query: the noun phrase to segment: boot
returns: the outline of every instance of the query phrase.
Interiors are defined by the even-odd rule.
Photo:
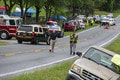
[[[75,55],[75,52],[73,52],[73,55]]]

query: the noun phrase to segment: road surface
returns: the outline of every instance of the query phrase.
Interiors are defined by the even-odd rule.
[[[56,62],[67,58],[71,58],[74,56],[70,55],[69,54],[69,36],[67,36],[63,38],[57,40],[57,45],[56,43],[55,51],[54,53],[50,53],[49,50],[49,45],[43,44],[45,43],[41,43],[38,45],[33,45],[29,43],[18,44],[16,40],[2,40],[8,42],[9,42],[10,45],[8,45],[0,46],[0,79],[2,79],[4,77],[15,75],[17,74],[38,68],[43,68],[45,66],[51,65]],[[79,35],[78,38],[77,51],[83,51],[89,47],[90,46],[95,45],[99,46],[104,43],[108,41],[118,34],[120,30],[120,23],[119,25],[120,19],[120,15],[117,19],[117,24],[109,29],[108,30],[103,28],[98,27],[92,28],[88,30],[86,30],[77,34]]]

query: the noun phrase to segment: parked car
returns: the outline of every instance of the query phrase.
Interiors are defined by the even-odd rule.
[[[23,42],[31,42],[31,44],[39,44],[39,42],[46,42],[47,45],[50,45],[50,37],[47,31],[46,32],[46,28],[45,30],[41,25],[37,25],[33,24],[35,25],[31,24],[33,25],[22,25],[22,26],[18,28],[16,35],[16,38],[19,44],[21,44]]]
[[[113,18],[109,18],[109,22],[108,20],[109,25],[113,26],[114,24],[115,26],[115,19]]]
[[[104,16],[101,20],[101,24],[104,25],[108,24],[109,22],[109,18],[105,17]]]
[[[47,21],[45,24],[44,28],[48,30],[50,35],[51,31],[52,33],[54,29],[57,34],[58,34],[58,38],[64,37],[64,32],[57,22],[55,21]]]
[[[76,31],[80,28],[79,27],[77,24],[78,24],[76,20],[71,20],[67,22],[66,22],[64,26],[64,31],[68,31],[73,30],[71,31]]]
[[[95,22],[95,23],[99,23],[101,20],[99,15],[95,15],[93,18]]]
[[[77,22],[78,29],[84,29],[86,25],[85,24],[83,21],[84,20],[76,20]]]
[[[76,18],[76,20],[82,19],[84,22],[86,19],[85,15],[78,15]]]
[[[116,63],[115,65],[112,61],[113,58],[116,54],[110,51],[103,48],[97,47],[98,46],[94,46],[90,47],[82,56],[82,53],[80,52],[75,53],[79,56],[81,57],[78,59],[72,64],[71,69],[70,69],[66,78],[66,80],[117,80],[120,76],[120,69],[118,68],[120,68]]]
[[[112,18],[113,17],[113,13],[109,13],[107,16],[108,18]]]

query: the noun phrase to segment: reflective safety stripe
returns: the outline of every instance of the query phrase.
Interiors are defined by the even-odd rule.
[[[76,44],[77,41],[78,35],[75,34],[73,37],[73,33],[71,36],[70,34],[70,42],[75,42]]]

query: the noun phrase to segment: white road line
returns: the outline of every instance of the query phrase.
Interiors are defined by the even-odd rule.
[[[68,58],[57,61],[46,64],[35,66],[33,67],[20,70],[18,70],[16,71],[3,74],[0,74],[0,77],[5,77],[6,76],[15,74],[27,71],[35,69],[40,68],[54,64],[64,61],[75,58],[77,56],[73,56],[73,57]]]
[[[118,34],[113,37],[113,38],[106,42],[100,45],[100,47],[103,47],[111,42],[115,39],[120,35],[120,33],[118,33]]]
[[[49,66],[49,65],[56,64],[56,63],[62,62],[62,61],[66,61],[67,60],[75,58],[77,56],[69,57],[69,58],[63,59],[58,61],[52,62],[47,64],[39,65],[38,66],[35,66],[30,68],[22,69],[22,70],[18,70],[13,72],[5,73],[5,74],[0,74],[0,77],[4,77],[10,75],[21,73],[23,72],[29,71],[34,69],[37,69],[37,68],[42,68],[42,67]],[[117,34],[116,36],[113,37],[112,39],[104,43],[104,44],[100,45],[100,47],[103,47],[105,45],[111,42],[112,40],[114,40],[120,33]],[[89,31],[89,30],[87,30],[83,32]],[[92,28],[93,30],[94,28]],[[91,29],[90,30],[91,30]]]

